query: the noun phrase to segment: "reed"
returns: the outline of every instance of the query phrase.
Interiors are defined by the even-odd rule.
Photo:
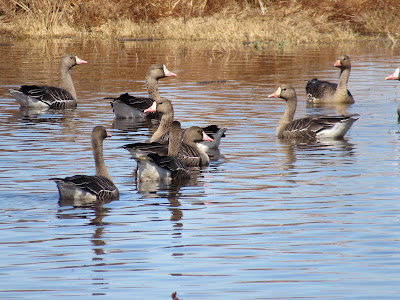
[[[331,0],[299,0],[295,1],[281,0],[168,0],[85,0],[0,0],[0,16],[3,21],[0,25],[0,32],[21,36],[37,37],[58,36],[68,36],[80,34],[91,36],[103,36],[145,38],[156,38],[215,41],[220,44],[231,43],[256,43],[258,47],[264,43],[284,43],[285,47],[289,44],[348,41],[379,36],[386,38],[389,31],[392,37],[396,37],[400,32],[400,1],[396,0],[377,1],[373,0],[349,0],[345,1]]]

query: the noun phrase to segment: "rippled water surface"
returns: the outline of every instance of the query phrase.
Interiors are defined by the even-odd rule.
[[[323,47],[295,47],[277,48],[272,45],[263,50],[221,51],[217,45],[185,44],[170,42],[134,42],[61,40],[21,42],[9,39],[0,45],[0,199],[0,299],[87,299],[92,296],[108,299],[169,299],[172,292],[176,291],[181,299],[398,299],[400,291],[400,185],[399,166],[400,144],[396,111],[400,82],[383,80],[400,65],[400,51],[374,45]],[[115,119],[108,98],[127,92],[146,96],[144,78],[148,67],[155,62],[163,63],[179,76],[160,80],[160,92],[174,103],[175,116],[184,126],[216,124],[229,128],[220,146],[220,154],[187,185],[178,189],[136,185],[134,174],[135,162],[121,146],[129,142],[147,141],[157,126],[156,122],[137,122]],[[359,118],[342,141],[301,144],[276,141],[275,128],[284,108],[283,100],[266,98],[281,83],[289,83],[296,88],[299,100],[296,116],[342,112],[359,114]],[[109,171],[121,193],[119,200],[85,207],[59,201],[56,184],[48,178],[82,174],[95,174],[90,145],[90,132],[95,125],[104,125],[113,136],[104,142],[104,154]],[[51,111],[39,114],[22,111],[6,90],[25,84],[58,84],[59,56],[71,51],[90,63],[73,68],[73,77],[79,100],[77,110]],[[349,54],[353,66],[348,86],[357,102],[347,107],[306,107],[304,81],[315,77],[336,82],[339,71],[331,66],[341,53]]]

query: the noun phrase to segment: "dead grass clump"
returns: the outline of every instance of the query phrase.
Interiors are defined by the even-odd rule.
[[[240,42],[272,41],[282,43],[289,40],[291,44],[352,40],[356,40],[361,36],[380,35],[396,37],[396,32],[400,34],[400,1],[396,0],[377,1],[373,0],[298,0],[294,1],[284,0],[149,0],[12,0],[0,0],[0,31],[22,36],[50,36],[71,35],[82,33],[89,35],[100,35],[121,37],[154,38],[162,38],[217,41],[221,43]]]
[[[32,36],[64,35],[68,32],[69,33],[75,32],[70,28],[68,20],[73,11],[72,1],[54,0],[29,0],[25,1],[21,0],[12,0],[8,1],[0,1],[0,11],[3,15],[2,16],[6,23],[13,23],[14,25],[13,31],[18,33],[23,36],[25,35]]]
[[[327,17],[327,21],[340,26],[349,28],[360,35],[374,35],[385,34],[389,27],[393,30],[398,29],[400,24],[400,1],[396,0],[387,0],[383,1],[369,0],[349,0],[345,1],[331,0],[319,1],[321,0],[298,0],[297,2],[305,9],[313,9],[316,15],[323,12]]]
[[[239,6],[231,6],[218,13],[208,16],[186,18],[182,17],[166,17],[155,22],[135,21],[124,19],[108,22],[97,28],[93,28],[92,32],[100,32],[119,37],[192,40],[199,41],[215,41],[222,49],[226,48],[228,43],[246,43],[253,44],[257,47],[264,43],[275,43],[281,45],[291,45],[309,43],[327,42],[354,39],[354,34],[347,28],[340,30],[331,23],[327,22],[327,16],[322,14],[311,18],[313,11],[308,9],[302,9],[297,3],[283,7],[266,7],[271,13],[264,15],[250,7],[243,9]]]

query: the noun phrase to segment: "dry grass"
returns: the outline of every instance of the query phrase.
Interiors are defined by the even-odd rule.
[[[353,41],[370,36],[389,37],[395,43],[400,33],[400,1],[396,0],[377,1],[373,0],[299,0],[295,1],[281,0],[153,0],[146,1],[133,0],[0,0],[0,33],[24,37],[72,36],[79,34],[91,36],[109,36],[116,37],[177,39],[214,41],[220,44],[248,42],[252,43],[257,47],[267,42],[296,44],[341,41]]]

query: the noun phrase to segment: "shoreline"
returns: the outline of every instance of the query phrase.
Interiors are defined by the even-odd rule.
[[[367,10],[361,16],[353,16],[352,22],[338,18],[333,18],[332,12],[318,11],[318,7],[304,8],[301,4],[278,1],[264,6],[265,11],[261,12],[253,7],[240,10],[236,7],[206,15],[188,17],[183,13],[173,16],[162,17],[152,20],[134,19],[127,17],[103,19],[95,22],[88,15],[80,16],[75,10],[62,12],[60,8],[46,11],[41,15],[34,14],[32,9],[19,9],[15,14],[8,17],[1,16],[0,31],[1,36],[12,36],[18,39],[40,39],[74,37],[129,39],[139,40],[146,39],[160,40],[159,39],[214,42],[223,45],[244,43],[251,44],[256,48],[260,45],[267,43],[274,43],[282,47],[286,45],[339,43],[372,41],[377,39],[384,40],[394,45],[400,36],[400,32],[396,32],[396,27],[388,26],[386,20],[379,20]],[[394,12],[386,17],[388,21],[396,17],[398,13]],[[365,24],[370,24],[370,28],[362,27],[360,19]],[[354,20],[358,20],[359,24],[354,26]],[[79,17],[79,21],[74,20]],[[42,0],[33,0],[39,2]]]

